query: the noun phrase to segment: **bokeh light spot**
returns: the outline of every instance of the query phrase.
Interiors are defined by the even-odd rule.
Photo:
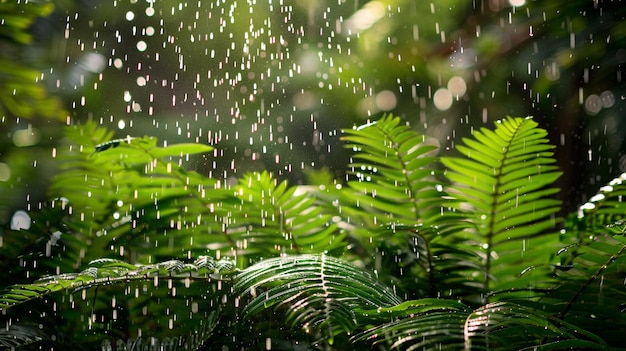
[[[601,110],[602,106],[602,102],[601,97],[595,94],[590,94],[585,100],[584,107],[587,113],[591,115],[595,115]]]
[[[39,133],[36,129],[30,128],[19,130],[13,133],[13,141],[16,146],[21,147],[25,147],[34,145],[39,142]]]
[[[448,89],[444,88],[440,88],[435,92],[433,96],[433,100],[435,107],[441,111],[445,111],[449,109],[453,102],[453,95]]]
[[[9,166],[5,163],[0,162],[0,181],[1,181],[5,182],[9,180],[11,176],[11,170]]]
[[[23,229],[27,230],[30,228],[31,224],[31,219],[27,212],[21,210],[17,210],[13,215],[11,219],[10,226],[11,230],[19,230]]]
[[[448,81],[447,88],[454,97],[458,98],[464,96],[467,90],[467,85],[465,81],[462,77],[456,76],[454,76]]]
[[[397,103],[397,99],[394,93],[388,90],[384,90],[377,94],[375,99],[376,107],[380,110],[385,111],[389,111],[395,108]]]
[[[138,51],[142,52],[146,50],[147,48],[147,43],[144,41],[138,41],[136,46]]]

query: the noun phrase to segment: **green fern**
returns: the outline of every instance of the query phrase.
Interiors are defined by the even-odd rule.
[[[0,348],[5,350],[16,349],[23,346],[33,344],[44,339],[46,336],[38,326],[33,324],[28,325],[14,324],[1,329],[0,332]]]
[[[113,132],[109,131],[104,128],[99,128],[93,123],[88,123],[83,127],[66,127],[65,132],[66,142],[58,151],[57,157],[59,172],[53,179],[49,191],[49,197],[60,199],[66,202],[70,201],[77,210],[84,210],[79,214],[89,221],[102,222],[104,216],[108,215],[110,208],[116,202],[115,186],[112,182],[112,176],[123,169],[110,159],[106,160],[102,158],[92,158],[88,156],[97,145],[112,138]]]
[[[454,349],[461,350],[464,346],[464,335],[463,328],[471,309],[463,303],[454,300],[440,299],[418,299],[404,302],[391,307],[374,310],[358,310],[364,320],[363,325],[373,324],[374,326],[355,335],[351,340],[356,341],[367,341],[382,345],[388,345],[388,349],[416,350],[421,349]]]
[[[43,297],[50,294],[68,290],[75,291],[114,284],[126,284],[131,281],[142,280],[153,281],[157,279],[176,279],[203,278],[224,279],[235,272],[233,263],[227,260],[215,261],[210,257],[202,257],[197,259],[195,264],[190,264],[175,260],[167,261],[150,265],[134,265],[117,259],[100,259],[92,261],[85,269],[78,273],[57,275],[43,278],[33,283],[13,285],[0,296],[0,310],[5,310],[19,304]]]
[[[591,197],[589,201],[580,207],[578,213],[568,219],[568,226],[571,231],[576,230],[579,234],[579,238],[583,239],[593,235],[593,231],[597,229],[604,230],[607,225],[611,225],[625,218],[626,214],[623,210],[625,195],[626,197],[626,173],[624,173],[612,180],[606,185],[600,188],[598,193]]]
[[[593,227],[585,227],[585,232],[591,235],[583,238],[577,245],[569,245],[558,252],[566,258],[567,264],[557,265],[555,270],[559,284],[555,289],[549,291],[545,298],[549,311],[565,320],[578,325],[588,325],[587,330],[595,333],[611,344],[619,343],[622,335],[626,332],[626,317],[623,312],[626,295],[624,288],[624,280],[626,276],[626,225],[621,221],[611,224],[599,226],[613,216],[608,216],[602,211],[585,214],[591,217],[597,214],[599,218],[583,218],[588,223],[594,223]],[[577,237],[578,233],[574,231],[570,236]],[[602,318],[603,323],[597,323],[597,318]],[[611,325],[610,330],[602,326]],[[576,221],[584,220],[577,217]]]
[[[422,299],[405,302],[390,308],[379,309],[375,311],[363,311],[366,316],[374,316],[383,322],[372,328],[356,335],[353,340],[372,340],[378,344],[388,344],[390,349],[414,350],[423,349],[432,350],[436,349],[477,350],[568,349],[573,348],[596,349],[607,349],[606,343],[595,335],[539,310],[504,302],[488,304],[475,310],[457,301],[441,299]]]
[[[66,309],[65,318],[88,318],[88,323],[68,326],[59,326],[70,330],[57,331],[69,336],[90,330],[89,335],[97,335],[115,338],[135,338],[135,342],[139,342],[142,328],[156,334],[158,339],[176,338],[180,344],[194,349],[207,339],[217,324],[221,308],[218,302],[221,295],[221,284],[230,281],[236,272],[232,260],[215,260],[210,256],[199,257],[193,264],[172,260],[150,265],[133,265],[117,259],[95,259],[81,272],[50,276],[28,284],[18,284],[7,288],[0,296],[0,311],[18,321],[26,316],[20,305],[40,306],[35,300],[40,300],[44,302],[39,308],[46,310],[50,307],[45,301],[54,301],[54,308]],[[14,346],[22,346],[32,342],[51,338],[44,331],[40,330],[30,338],[27,334],[14,340]],[[43,316],[33,317],[43,323],[47,320]],[[131,341],[119,339],[113,343],[126,343]],[[96,339],[92,342],[99,345],[104,340]],[[83,301],[75,307],[73,301]],[[167,300],[167,304],[159,304],[162,300]]]
[[[221,219],[226,214],[220,212],[218,204],[232,195],[221,188],[216,181],[184,169],[179,162],[191,154],[206,153],[212,150],[210,146],[198,144],[180,144],[158,147],[154,138],[128,138],[106,141],[112,134],[90,123],[85,126],[68,128],[68,149],[58,152],[62,171],[53,181],[50,194],[67,202],[75,216],[88,223],[88,227],[75,226],[77,242],[68,237],[65,241],[75,269],[82,266],[82,262],[111,254],[128,257],[135,262],[152,262],[172,257],[187,258],[204,254],[207,246],[213,243],[225,243],[211,248],[217,250],[234,246],[223,232]],[[85,241],[90,245],[89,255],[84,257],[78,254]],[[171,247],[177,247],[181,251],[173,253]],[[197,233],[204,233],[208,235],[193,237]],[[142,258],[144,253],[150,254]]]
[[[463,140],[465,144],[456,146],[462,157],[446,157],[441,160],[448,169],[446,175],[453,183],[448,192],[460,201],[450,204],[474,227],[459,234],[465,245],[475,251],[482,259],[481,268],[472,279],[482,282],[485,293],[495,290],[532,285],[531,280],[518,278],[526,268],[535,264],[546,264],[549,260],[549,247],[556,251],[558,242],[555,227],[557,222],[554,216],[560,208],[560,202],[549,197],[559,191],[549,187],[561,174],[557,169],[552,151],[554,147],[548,143],[546,131],[537,127],[537,123],[529,118],[508,118],[497,122],[494,132],[485,128],[473,133],[474,139],[467,138]],[[546,236],[547,231],[553,232]]]
[[[565,322],[541,310],[518,305],[506,302],[498,302],[485,305],[474,311],[467,317],[464,327],[465,350],[492,350],[496,349],[535,350],[578,349],[607,349],[606,343],[597,336],[574,325]]]
[[[400,118],[388,115],[375,122],[356,128],[344,130],[343,140],[347,142],[346,147],[355,151],[349,171],[355,179],[348,181],[348,187],[337,196],[341,211],[336,215],[348,219],[353,224],[351,234],[367,250],[372,250],[375,258],[373,268],[384,276],[391,276],[389,283],[397,284],[407,298],[415,298],[427,296],[435,297],[440,296],[440,291],[451,291],[454,296],[465,294],[466,286],[457,284],[465,279],[465,271],[473,266],[472,252],[465,249],[449,236],[466,225],[460,220],[452,220],[455,214],[447,212],[452,200],[442,189],[446,181],[437,165],[437,147],[430,143],[428,138],[402,123]],[[414,281],[402,279],[405,274],[417,277]]]
[[[329,350],[375,346],[384,349],[606,349],[619,344],[614,332],[626,331],[622,310],[626,241],[621,220],[623,185],[615,180],[588,204],[577,217],[570,217],[561,236],[552,232],[560,202],[549,198],[557,191],[549,186],[559,176],[546,135],[531,119],[508,118],[496,124],[495,130],[482,129],[458,147],[461,157],[443,157],[444,172],[438,171],[434,147],[397,118],[387,116],[375,123],[345,132],[349,147],[357,150],[347,186],[323,177],[321,186],[290,186],[266,172],[246,174],[232,187],[181,167],[188,154],[210,152],[210,146],[187,144],[159,147],[151,137],[112,139],[110,133],[93,125],[68,128],[69,145],[58,152],[62,171],[53,183],[51,202],[31,218],[36,221],[28,232],[11,232],[29,241],[13,249],[35,251],[34,257],[22,256],[19,271],[35,278],[52,271],[79,273],[54,274],[31,283],[12,283],[0,295],[0,307],[7,318],[19,318],[18,326],[0,337],[13,347],[52,340],[52,335],[63,335],[89,345],[137,347],[146,340],[139,333],[148,329],[163,338],[175,337],[180,348],[196,349],[202,343],[243,349],[261,341],[324,343]],[[87,321],[72,330],[54,323],[57,309],[67,321]],[[610,331],[595,327],[597,315],[616,327]],[[554,265],[552,255],[557,253],[559,240],[569,244],[558,253],[566,258]],[[39,333],[27,328],[31,323],[52,326]],[[273,318],[268,324],[265,317],[282,312],[286,318]],[[16,256],[20,255],[3,247],[1,252]],[[17,243],[12,236],[5,243]]]
[[[264,310],[276,306],[287,306],[286,322],[294,326],[301,327],[308,331],[320,331],[327,341],[332,344],[335,336],[341,333],[351,333],[357,326],[355,309],[375,309],[381,307],[388,307],[400,303],[400,299],[395,295],[391,289],[382,284],[372,275],[346,262],[324,254],[318,255],[301,255],[267,259],[241,272],[237,277],[234,288],[237,296],[250,297],[250,301],[244,306],[243,317],[247,318]]]
[[[599,189],[598,193],[591,197],[588,202],[580,206],[577,212],[572,214],[566,219],[565,228],[569,235],[563,237],[566,244],[572,244],[561,252],[561,263],[567,265],[571,263],[572,259],[576,257],[578,253],[577,246],[584,245],[595,241],[598,237],[602,237],[606,235],[608,226],[615,227],[616,223],[620,223],[626,216],[626,212],[623,210],[626,193],[626,173],[624,173],[612,180],[607,184]]]
[[[249,256],[255,254],[248,258],[275,256],[282,254],[294,254],[317,253],[334,250],[343,247],[343,233],[339,231],[337,225],[331,221],[331,215],[322,213],[322,209],[316,206],[314,198],[303,192],[298,193],[298,187],[291,187],[285,182],[279,182],[266,172],[245,174],[233,190],[239,200],[233,207],[233,212],[244,214],[244,216],[233,216],[234,220],[229,225],[230,230],[229,235],[235,238],[242,249],[242,253]]]
[[[357,128],[342,130],[345,134],[341,139],[347,142],[346,147],[355,151],[354,160],[349,166],[350,172],[356,179],[347,184],[356,191],[351,195],[352,201],[362,208],[378,212],[381,218],[372,217],[380,223],[394,222],[433,223],[435,218],[439,216],[444,205],[441,201],[441,181],[435,177],[440,173],[434,166],[436,159],[433,154],[437,147],[429,143],[426,137],[412,130],[406,125],[402,125],[400,118],[388,115],[375,122]]]

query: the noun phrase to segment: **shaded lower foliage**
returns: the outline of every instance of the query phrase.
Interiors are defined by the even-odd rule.
[[[334,350],[373,348],[384,350],[461,349],[473,350],[544,349],[619,349],[621,332],[626,329],[623,311],[625,234],[622,175],[565,221],[555,217],[561,204],[550,197],[558,191],[551,184],[560,176],[545,132],[530,118],[504,118],[491,130],[483,128],[456,148],[460,153],[439,157],[428,139],[389,115],[374,123],[345,131],[346,146],[356,152],[344,184],[322,173],[312,174],[312,185],[294,187],[266,172],[245,174],[233,185],[186,170],[181,166],[190,155],[210,152],[212,147],[190,144],[159,147],[153,138],[135,138],[107,141],[110,133],[93,125],[67,128],[68,149],[58,156],[61,172],[52,183],[49,204],[32,213],[33,227],[20,231],[6,230],[0,250],[9,273],[0,300],[3,323],[0,346],[9,349],[71,348],[115,350],[153,348],[185,349]],[[598,327],[598,319],[611,324],[611,329]]]

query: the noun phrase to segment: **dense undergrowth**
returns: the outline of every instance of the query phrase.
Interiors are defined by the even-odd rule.
[[[66,128],[66,145],[58,154],[59,171],[50,189],[49,202],[30,212],[31,228],[18,231],[3,229],[1,251],[4,290],[0,296],[4,327],[0,331],[0,347],[21,349],[206,349],[339,350],[356,349],[401,350],[434,349],[501,350],[616,349],[626,328],[624,313],[624,227],[624,174],[607,185],[576,213],[565,219],[556,217],[562,204],[552,196],[560,190],[551,186],[560,175],[545,133],[531,118],[504,118],[491,129],[477,130],[453,151],[442,154],[434,142],[391,115],[376,122],[344,131],[344,144],[354,152],[346,180],[335,180],[325,171],[311,171],[308,185],[292,186],[265,172],[242,175],[234,184],[184,169],[183,164],[191,157],[217,157],[212,146],[193,144],[162,146],[149,137],[112,140],[112,132],[91,124]]]

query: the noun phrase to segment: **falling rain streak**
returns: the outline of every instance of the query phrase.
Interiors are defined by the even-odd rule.
[[[414,25],[409,39],[400,39],[395,33],[382,37],[373,34],[397,16],[419,16],[416,4],[408,8],[390,6],[376,0],[362,6],[357,2],[341,2],[325,9],[318,4],[289,4],[282,2],[219,1],[187,3],[129,1],[112,3],[114,11],[122,14],[123,20],[112,21],[78,14],[66,16],[67,63],[82,62],[72,73],[76,82],[72,87],[81,95],[73,104],[77,114],[92,116],[126,133],[136,130],[152,130],[151,135],[162,135],[172,142],[188,140],[219,145],[220,159],[198,167],[227,178],[253,170],[270,169],[288,179],[299,180],[306,169],[327,165],[335,169],[346,162],[337,137],[340,129],[387,111],[397,110],[403,96],[410,92],[413,106],[421,117],[428,108],[446,111],[464,100],[468,84],[465,74],[452,74],[441,83],[442,76],[473,65],[473,51],[458,44],[453,53],[453,71],[436,73],[441,87],[425,83],[421,78],[398,77],[386,87],[379,74],[365,76],[361,70],[372,62],[369,58],[382,44],[390,48],[387,59],[414,72],[422,54],[420,38],[440,37],[442,44],[448,43],[442,22],[434,22],[432,27]],[[89,97],[100,91],[109,95],[107,105]],[[111,85],[120,80],[127,81],[122,94]],[[426,9],[432,14],[451,9],[441,9],[431,2]],[[67,86],[66,79],[58,79],[57,86],[62,90]],[[298,161],[289,156],[295,152],[302,157]],[[334,150],[338,156],[329,157],[330,150]],[[426,127],[425,117],[419,119]]]

